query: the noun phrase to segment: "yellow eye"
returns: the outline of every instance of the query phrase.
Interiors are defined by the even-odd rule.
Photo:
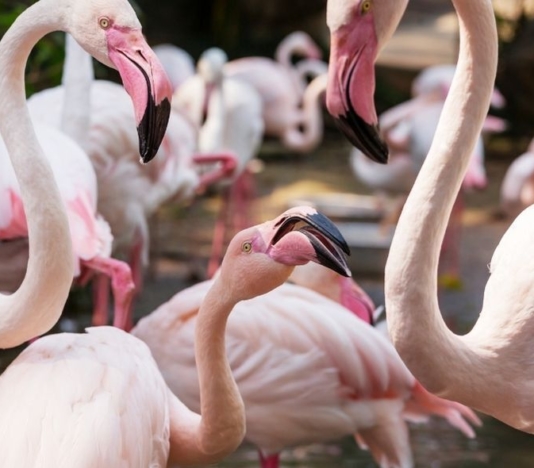
[[[242,250],[244,253],[248,253],[251,252],[252,248],[252,246],[251,242],[247,241],[242,244]]]
[[[108,29],[110,25],[110,21],[108,18],[104,17],[103,17],[99,19],[99,26],[103,29]]]
[[[364,14],[368,13],[371,8],[372,4],[372,2],[368,0],[367,1],[363,1],[361,5],[361,13]]]

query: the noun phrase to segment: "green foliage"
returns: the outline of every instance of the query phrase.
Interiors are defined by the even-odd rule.
[[[27,64],[26,73],[26,91],[28,95],[44,88],[54,86],[60,83],[64,56],[64,35],[61,33],[53,33],[41,39],[31,53]],[[0,34],[2,37],[7,30],[18,16],[28,7],[31,2],[25,3],[19,1],[15,2],[10,1],[0,0]]]

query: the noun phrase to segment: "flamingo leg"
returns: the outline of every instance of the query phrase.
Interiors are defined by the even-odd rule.
[[[232,176],[237,165],[237,161],[236,156],[232,153],[222,153],[218,154],[206,154],[194,155],[192,159],[195,164],[199,166],[207,164],[220,163],[212,170],[200,176],[200,185],[199,183],[201,189]]]
[[[109,302],[109,277],[102,274],[98,274],[93,277],[93,301],[94,307],[93,306],[92,326],[103,326],[108,324]]]
[[[127,331],[132,328],[133,324],[131,313],[131,307],[135,286],[130,268],[126,263],[112,258],[94,257],[93,259],[81,261],[84,266],[104,275],[111,279],[111,284],[114,300],[114,311],[113,325]],[[97,303],[94,308],[99,311],[101,306]]]
[[[232,195],[235,205],[233,221],[234,233],[242,230],[252,225],[251,214],[251,205],[255,195],[255,185],[254,174],[247,168],[236,180],[232,189]]]
[[[260,451],[259,453],[261,468],[279,468],[279,454],[270,455],[268,456],[264,456]]]

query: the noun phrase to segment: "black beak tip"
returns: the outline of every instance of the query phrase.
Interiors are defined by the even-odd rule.
[[[149,149],[145,143],[145,148],[140,147],[140,153],[141,161],[144,165],[145,164],[149,163],[155,156],[157,153],[157,149],[156,151]]]
[[[139,139],[139,149],[142,163],[149,163],[155,156],[164,137],[170,116],[171,108],[170,101],[166,98],[157,106],[150,95],[145,113],[140,123],[137,128]]]
[[[353,146],[360,150],[368,157],[377,163],[384,164],[388,162],[389,151],[387,145],[380,136],[378,125],[373,125],[366,122],[353,111],[349,109],[345,115],[336,117],[335,122],[338,127]]]
[[[326,216],[319,212],[316,212],[308,217],[308,222],[314,226],[320,229],[324,234],[328,233],[328,237],[334,242],[338,245],[345,254],[350,255],[350,249],[346,241],[341,233],[335,224]]]

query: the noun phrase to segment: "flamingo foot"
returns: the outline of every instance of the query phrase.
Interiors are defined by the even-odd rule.
[[[261,468],[279,468],[279,454],[276,454],[267,456],[263,456],[261,452],[259,452],[259,453]]]

